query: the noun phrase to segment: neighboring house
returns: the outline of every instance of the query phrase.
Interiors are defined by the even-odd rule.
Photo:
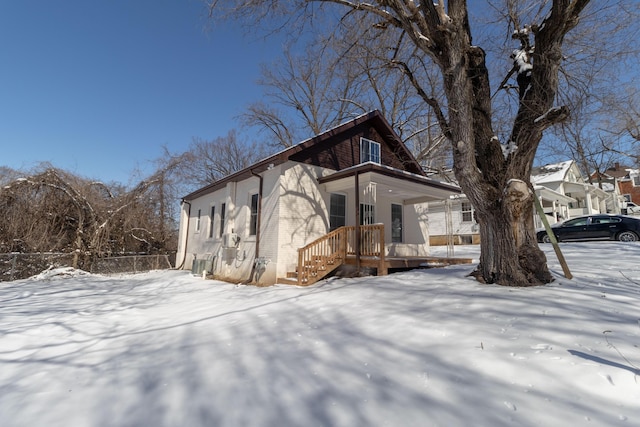
[[[463,244],[477,244],[480,242],[479,237],[479,227],[476,221],[474,208],[471,203],[464,194],[454,196],[450,199],[445,201],[429,203],[428,212],[428,222],[430,238],[430,244],[434,246],[452,244],[458,245]]]
[[[585,181],[575,161],[569,160],[564,162],[533,168],[531,181],[536,189],[536,194],[540,197],[541,193],[538,192],[538,188],[543,187],[556,193],[565,196],[565,199],[547,200],[553,196],[541,201],[546,214],[551,216],[552,222],[596,213],[606,213],[612,211],[607,206],[611,197],[606,191]],[[536,225],[542,228],[543,224],[536,217]]]
[[[598,187],[585,182],[579,169],[573,160],[534,168],[532,172],[531,181],[536,194],[550,223],[553,223],[578,216],[611,211],[608,207],[612,196]],[[473,207],[464,194],[453,197],[448,201],[429,204],[428,221],[432,245],[441,245],[450,242],[456,244],[479,243],[479,230],[476,221]],[[534,218],[536,227],[544,227],[536,211]]]
[[[427,178],[418,163],[379,112],[373,111],[295,145],[183,197],[177,258],[179,265],[199,274],[204,270],[218,278],[238,282],[252,282],[262,284],[291,281],[308,284],[356,256],[358,265],[367,265],[366,260],[375,260],[379,273],[384,274],[390,265],[380,263],[393,257],[413,257],[428,256],[429,240],[426,221],[427,202],[446,199],[460,192],[458,187]]]
[[[640,206],[640,170],[621,165],[616,162],[613,166],[600,173],[593,172],[591,176],[593,181],[601,182],[614,187],[618,196],[619,194],[618,209],[624,213],[630,213],[626,209],[632,205]],[[637,210],[635,207],[631,210]],[[630,202],[630,205],[626,205]]]

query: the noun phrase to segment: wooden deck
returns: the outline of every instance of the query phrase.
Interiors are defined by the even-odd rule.
[[[426,268],[443,267],[451,265],[466,264],[471,264],[474,260],[471,258],[458,258],[436,257],[431,256],[421,257],[414,256],[408,257],[387,256],[383,259],[387,269],[416,268]],[[372,267],[377,268],[380,261],[378,257],[373,257],[361,256],[360,261],[361,266],[366,267]],[[355,256],[347,256],[344,264],[352,265],[356,265],[356,261]]]
[[[411,257],[385,257],[385,271],[376,271],[378,276],[388,274],[388,270],[399,269],[438,268],[445,267],[450,265],[469,264],[473,262],[473,258],[458,258],[436,257],[432,256],[420,257],[413,256]],[[379,257],[365,256],[361,256],[360,262],[361,267],[368,268],[374,268],[379,269],[380,261]],[[293,274],[289,277],[285,278],[279,278],[277,282],[281,284],[285,284],[298,285],[298,281]],[[356,266],[356,261],[355,256],[349,254],[343,263],[347,265]]]

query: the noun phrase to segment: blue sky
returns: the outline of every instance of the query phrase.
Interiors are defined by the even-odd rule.
[[[132,170],[152,171],[150,161],[161,156],[164,145],[174,152],[185,151],[194,136],[207,139],[224,135],[238,125],[235,119],[248,103],[261,100],[262,90],[257,84],[260,63],[273,61],[281,52],[281,43],[275,39],[264,40],[257,35],[251,36],[229,24],[212,28],[204,3],[200,0],[0,0],[0,50],[2,57],[0,71],[0,165],[18,169],[30,168],[41,161],[49,161],[56,166],[89,178],[128,184]]]

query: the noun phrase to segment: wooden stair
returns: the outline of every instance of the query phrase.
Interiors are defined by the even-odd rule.
[[[355,245],[355,227],[345,226],[339,228],[312,242],[302,248],[298,249],[298,264],[295,272],[287,272],[286,277],[280,282],[296,284],[300,286],[307,286],[315,283],[330,274],[346,262],[347,255],[352,252]],[[384,254],[384,226],[380,224],[366,226],[360,226],[361,236],[366,232],[367,239],[360,237],[361,249],[365,254],[379,255],[381,247]]]
[[[341,265],[343,264],[342,259],[340,256],[334,254],[329,256],[317,255],[313,256],[312,259],[305,261],[301,269],[297,267],[295,272],[287,272],[287,277],[285,278],[298,283],[298,280],[301,285],[310,285],[322,279],[331,273]]]

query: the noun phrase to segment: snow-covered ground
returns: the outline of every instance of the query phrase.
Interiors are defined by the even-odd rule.
[[[482,285],[467,276],[473,265],[407,272],[382,277],[330,280],[305,289],[283,285],[261,288],[206,281],[182,271],[162,271],[115,277],[96,276],[71,270],[55,270],[27,280],[0,283],[0,425],[4,427],[203,426],[633,426],[640,425],[640,244],[609,242],[562,244],[575,280],[565,280],[550,245],[543,245],[557,280],[549,286],[524,289]],[[478,257],[478,247],[456,247],[456,255]]]

